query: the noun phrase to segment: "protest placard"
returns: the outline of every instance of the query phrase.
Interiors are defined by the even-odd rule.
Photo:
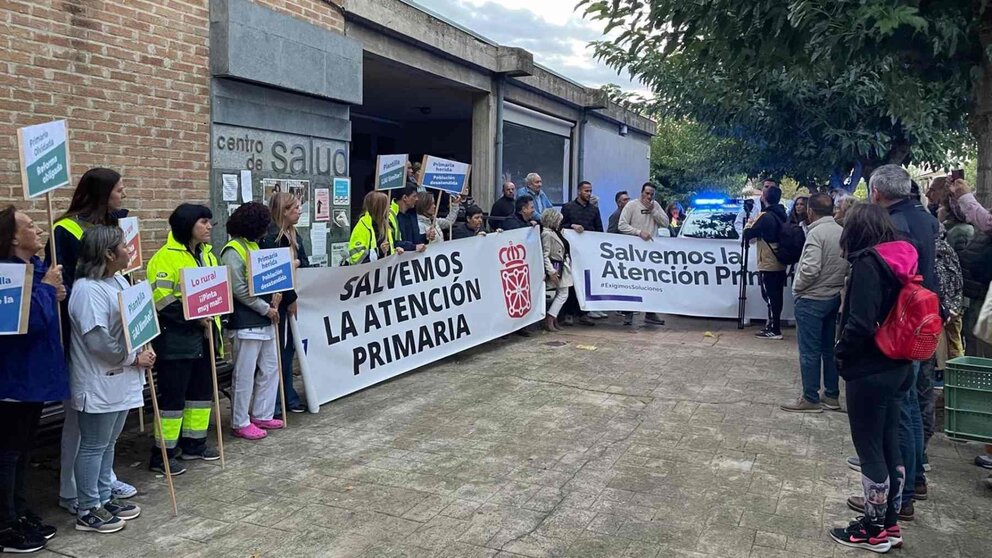
[[[120,310],[124,329],[125,339],[128,352],[132,352],[137,348],[148,343],[161,333],[150,285],[147,281],[142,281],[118,293]]]
[[[60,120],[21,128],[17,132],[22,181],[25,199],[34,198],[69,184],[69,154],[66,121]]]
[[[123,271],[124,274],[131,273],[142,268],[143,264],[141,249],[141,244],[138,217],[127,217],[119,220],[119,225],[124,234],[125,247],[128,253],[129,259],[127,267]]]
[[[233,312],[233,295],[227,266],[184,268],[180,270],[183,311],[186,320],[194,320],[227,314]]]
[[[471,169],[471,165],[464,163],[439,158],[431,156],[425,156],[422,165],[419,183],[422,187],[437,189],[453,194],[462,194],[466,192]]]
[[[408,159],[408,154],[401,154],[399,155],[381,155],[377,156],[376,164],[375,189],[380,190],[387,190],[401,188],[406,184],[406,166]]]
[[[0,265],[0,335],[9,335],[26,334],[28,328],[33,276],[33,266],[29,264],[5,263]]]
[[[253,297],[291,290],[294,288],[293,256],[290,248],[278,248],[249,251],[247,265],[249,280],[249,294]]]

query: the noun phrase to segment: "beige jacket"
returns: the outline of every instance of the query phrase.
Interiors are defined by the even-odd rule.
[[[621,233],[636,236],[642,231],[648,231],[652,237],[658,236],[658,228],[667,228],[669,224],[669,219],[657,201],[652,201],[652,209],[646,209],[639,199],[632,199],[624,208],[621,213],[618,228]]]
[[[543,229],[541,233],[544,266],[547,277],[556,271],[551,261],[559,262],[563,262],[559,275],[559,279],[558,283],[552,283],[548,280],[548,289],[565,288],[573,286],[573,280],[571,272],[571,265],[570,256],[566,254],[564,244],[561,239],[555,232],[548,229]]]
[[[800,260],[796,267],[793,289],[794,295],[798,298],[806,298],[822,300],[832,298],[840,294],[843,289],[849,265],[843,254],[840,243],[843,228],[831,217],[822,217],[809,226]]]

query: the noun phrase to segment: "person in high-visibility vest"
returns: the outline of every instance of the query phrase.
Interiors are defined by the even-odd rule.
[[[227,222],[227,232],[232,238],[221,252],[221,261],[229,267],[234,303],[233,313],[227,317],[227,329],[233,330],[235,352],[232,403],[232,424],[234,436],[252,440],[262,439],[267,436],[267,430],[283,429],[284,421],[273,418],[279,381],[275,324],[279,320],[278,303],[272,300],[280,296],[252,296],[249,291],[248,252],[259,250],[258,242],[264,237],[271,221],[269,209],[261,203],[249,202],[238,207]]]
[[[290,193],[276,193],[270,198],[269,205],[273,223],[261,244],[261,248],[290,248],[294,257],[294,269],[310,267],[310,263],[302,237],[295,228],[301,217],[301,205],[298,199]],[[293,363],[296,350],[292,329],[288,325],[288,317],[295,317],[297,313],[297,302],[298,296],[295,290],[282,292],[282,299],[279,306],[278,338],[283,347],[281,351],[283,383],[285,391],[286,404],[290,412],[301,413],[307,410],[293,384]],[[281,418],[283,410],[277,399],[275,418]]]
[[[363,214],[353,228],[349,243],[348,264],[353,265],[369,262],[395,253],[399,254],[403,253],[403,248],[394,248],[393,228],[391,224],[392,215],[388,196],[384,193],[379,191],[372,191],[367,194],[363,201]]]
[[[150,260],[147,267],[147,277],[153,288],[153,297],[159,318],[161,333],[152,343],[157,356],[156,370],[163,439],[156,438],[156,446],[151,449],[149,469],[165,474],[159,444],[163,444],[167,451],[172,476],[184,473],[187,468],[176,459],[216,461],[221,456],[207,441],[213,391],[211,361],[216,356],[211,354],[205,333],[207,328],[214,327],[215,339],[220,339],[220,319],[186,320],[183,313],[180,269],[219,266],[209,244],[212,227],[212,213],[206,206],[183,203],[169,217],[170,233],[166,243]],[[223,345],[217,342],[218,353]]]
[[[63,270],[63,282],[68,295],[59,307],[63,342],[62,347],[68,360],[69,354],[71,325],[69,321],[68,304],[75,278],[75,271],[83,234],[88,229],[95,225],[117,226],[119,218],[127,216],[127,210],[123,209],[123,201],[126,197],[125,188],[121,175],[112,169],[98,167],[87,170],[78,182],[68,209],[55,222],[45,250],[45,264],[51,265],[51,243],[54,243],[57,261]],[[77,488],[75,482],[74,467],[80,443],[78,414],[67,401],[63,403],[64,421],[61,441],[59,505],[71,513],[76,515]],[[113,493],[116,498],[130,498],[137,494],[137,490],[131,485],[117,479],[116,475],[112,475]]]

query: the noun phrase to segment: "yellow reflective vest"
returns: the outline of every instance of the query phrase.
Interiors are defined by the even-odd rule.
[[[366,212],[361,217],[353,228],[349,243],[349,251],[348,258],[349,264],[354,265],[365,262],[368,254],[370,250],[376,250],[378,245],[376,235],[370,215]],[[394,253],[394,234],[392,225],[387,229],[389,249],[386,255],[390,255]]]

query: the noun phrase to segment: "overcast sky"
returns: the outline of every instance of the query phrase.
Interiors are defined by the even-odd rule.
[[[579,12],[575,11],[576,0],[412,0],[452,21],[500,44],[525,48],[533,53],[536,62],[585,85],[595,87],[608,83],[616,83],[629,90],[640,90],[644,87],[634,83],[596,60],[588,43],[602,37],[602,27],[584,20]]]

